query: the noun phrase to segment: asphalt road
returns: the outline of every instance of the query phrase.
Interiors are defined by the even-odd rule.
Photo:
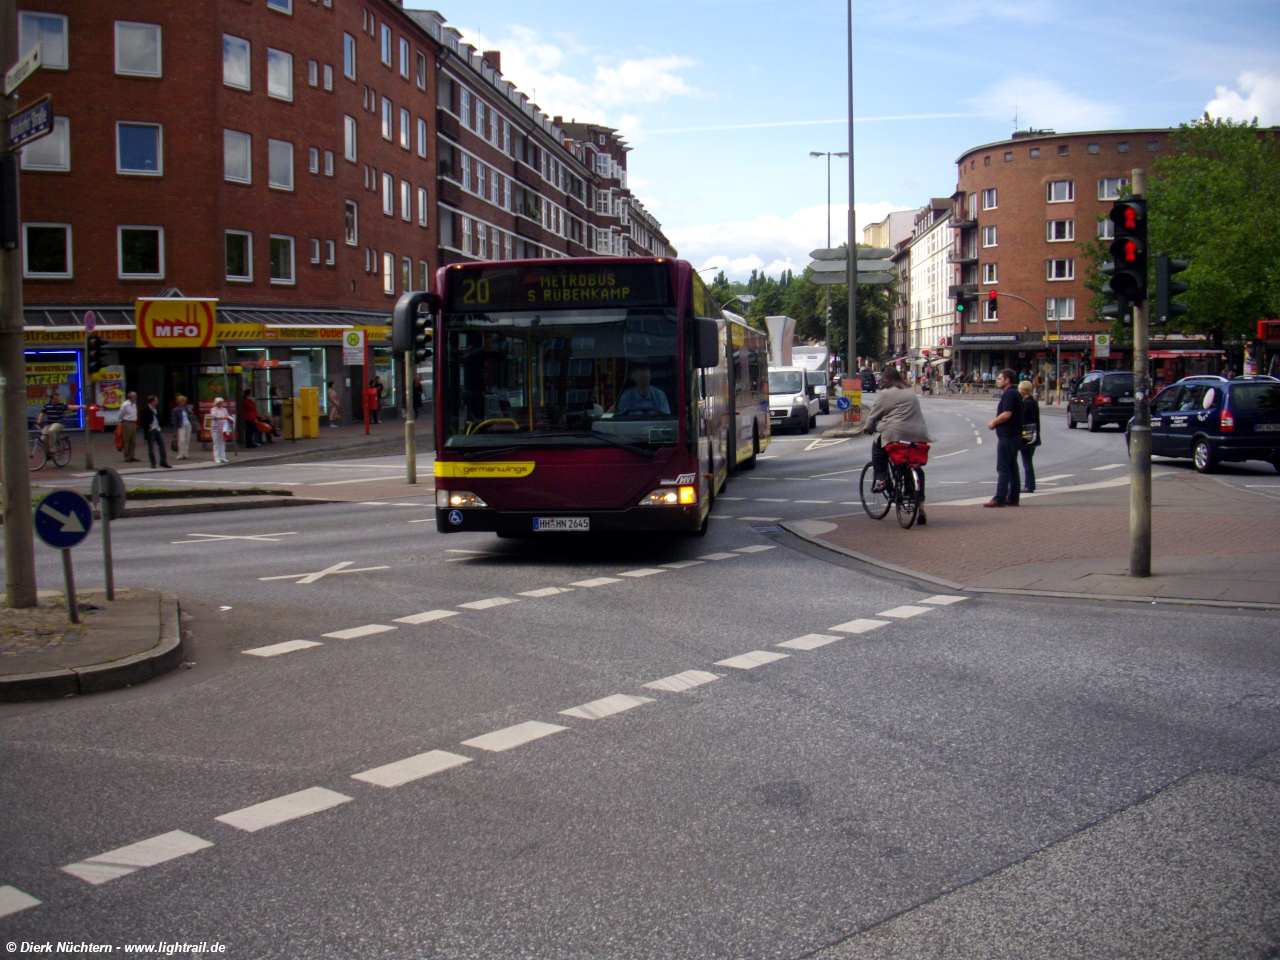
[[[956,599],[796,544],[776,521],[848,512],[869,441],[827,442],[816,435],[776,440],[755,472],[734,476],[706,538],[518,541],[434,532],[428,492],[383,501],[120,522],[113,527],[118,581],[176,591],[188,617],[190,667],[132,690],[0,710],[0,883],[43,902],[0,918],[0,941],[221,942],[230,957],[684,958],[829,956],[1271,957],[1280,944],[1280,635],[1273,614],[984,596]],[[931,500],[989,496],[994,478],[989,401],[925,401],[938,440],[928,469]],[[1046,420],[1048,440],[1037,459],[1043,486],[1109,482],[1125,459],[1122,435],[1069,430]],[[350,481],[395,470],[394,461],[236,468],[248,483]],[[99,583],[96,531],[76,554],[80,583]],[[41,585],[57,584],[56,553],[39,548]]]

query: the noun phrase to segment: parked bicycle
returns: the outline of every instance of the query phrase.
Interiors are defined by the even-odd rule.
[[[29,469],[33,471],[42,468],[50,459],[57,468],[65,467],[71,460],[72,452],[70,439],[60,431],[54,437],[46,435],[40,430],[30,431]]]
[[[867,515],[873,519],[883,519],[891,508],[895,508],[899,525],[905,529],[911,528],[923,514],[925,483],[923,467],[928,461],[929,443],[890,443],[883,446],[889,458],[889,471],[884,488],[878,492],[874,488],[874,465],[869,461],[862,470],[859,489],[861,501]]]

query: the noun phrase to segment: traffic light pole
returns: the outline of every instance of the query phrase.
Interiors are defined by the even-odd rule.
[[[90,421],[89,400],[91,393],[91,387],[89,371],[90,359],[90,350],[88,338],[87,333],[84,354],[84,363],[81,386],[82,415],[85,423],[85,471],[91,471],[95,469],[93,454],[93,436]]]
[[[412,351],[407,351],[403,354],[405,375],[404,381],[405,423],[406,482],[410,485],[416,485],[417,481],[415,426],[413,403],[414,358]]]
[[[1151,577],[1152,532],[1151,449],[1149,382],[1149,303],[1145,300],[1133,305],[1133,331],[1134,413],[1129,435],[1130,479],[1130,577]],[[1145,169],[1133,169],[1131,196],[1146,197]]]
[[[856,351],[857,317],[856,289],[857,283],[857,259],[855,193],[853,58],[853,19],[852,0],[847,1],[847,58],[848,112],[849,193],[848,228],[848,268],[847,273],[848,295],[848,368],[844,376],[849,377],[859,370]]]

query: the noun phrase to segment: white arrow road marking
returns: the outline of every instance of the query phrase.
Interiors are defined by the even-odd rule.
[[[267,542],[278,542],[281,537],[292,535],[296,535],[296,532],[282,532],[278,533],[255,535],[229,535],[198,533],[190,533],[184,536],[191,538],[204,538],[202,539],[191,539],[180,541],[173,541],[170,543],[179,544],[200,543],[230,540],[262,541]]]
[[[355,561],[344,561],[319,571],[311,573],[269,576],[257,578],[261,581],[283,580],[299,578],[295,581],[299,584],[308,584],[313,583],[331,574],[347,574],[389,569],[386,565],[363,568],[347,569]]]
[[[804,448],[804,452],[806,452],[836,445],[846,442],[850,438],[819,438],[814,440]]]
[[[14,887],[6,885],[0,887],[0,918],[41,904],[41,901]]]
[[[61,533],[77,533],[84,532],[85,528],[79,519],[78,514],[73,511],[68,515],[64,515],[56,511],[46,503],[42,503],[40,512],[49,515],[62,524]]]

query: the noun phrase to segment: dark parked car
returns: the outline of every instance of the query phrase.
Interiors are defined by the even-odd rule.
[[[1097,432],[1103,424],[1114,423],[1123,430],[1132,417],[1134,401],[1133,397],[1134,381],[1133,373],[1125,371],[1091,371],[1082,378],[1069,398],[1067,414],[1067,426],[1073,430],[1080,423],[1088,423],[1090,431]]]
[[[1280,381],[1270,377],[1245,377],[1232,380],[1214,376],[1187,377],[1164,389],[1151,403],[1152,454],[1166,457],[1192,459],[1197,470],[1206,474],[1222,461],[1267,460],[1280,472]]]
[[[877,391],[878,385],[876,376],[869,368],[863,368],[859,373],[859,377],[861,381],[861,388],[864,393],[873,393]]]

